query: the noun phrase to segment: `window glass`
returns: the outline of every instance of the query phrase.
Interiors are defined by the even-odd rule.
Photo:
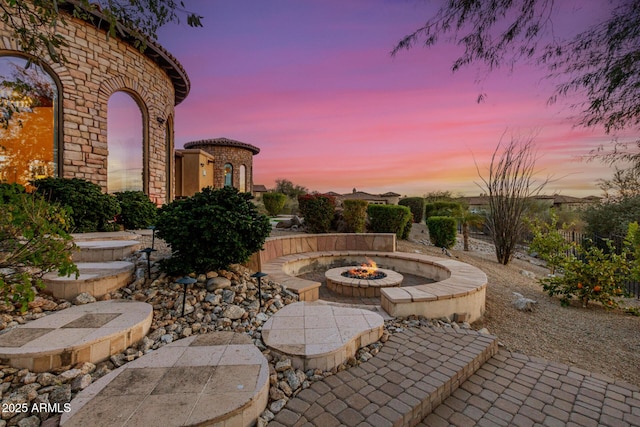
[[[114,93],[110,98],[108,104],[107,126],[108,156],[108,170],[107,185],[109,193],[128,191],[143,191],[143,135],[142,112],[132,96],[125,92],[120,91]]]
[[[232,180],[233,172],[233,166],[228,163],[224,165],[224,186],[228,187],[233,186]]]

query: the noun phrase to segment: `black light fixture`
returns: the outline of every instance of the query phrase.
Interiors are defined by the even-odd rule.
[[[154,249],[155,239],[155,234],[156,226],[154,225],[150,225],[152,226],[148,226],[147,229],[152,230],[152,242],[151,249]]]
[[[164,124],[166,120],[162,117],[158,115],[156,119],[159,124],[162,125]]]
[[[151,269],[150,261],[150,257],[151,253],[156,251],[155,249],[150,248],[146,248],[141,250],[141,252],[145,253],[147,256],[147,273],[149,280],[150,278],[150,267]]]
[[[183,297],[183,301],[182,312],[181,317],[184,317],[185,310],[186,304],[186,294],[188,285],[195,283],[197,280],[188,276],[185,276],[181,278],[176,280],[176,283],[181,284],[184,286]]]
[[[258,285],[258,296],[260,308],[262,308],[261,288],[261,278],[267,276],[267,274],[263,272],[257,272],[252,275],[249,277],[255,278],[257,279]]]

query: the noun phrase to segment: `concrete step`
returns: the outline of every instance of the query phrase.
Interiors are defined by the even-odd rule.
[[[72,254],[72,258],[74,262],[105,262],[121,260],[129,256],[142,248],[141,243],[136,240],[91,240],[87,241],[78,241],[76,244],[80,250]]]
[[[104,232],[82,233],[76,233],[70,234],[75,242],[83,241],[110,240],[134,240],[138,238],[138,235],[132,232],[124,231],[118,231],[114,232]]]
[[[0,333],[0,359],[3,363],[19,369],[25,368],[35,372],[45,372],[64,366],[84,362],[97,363],[107,359],[112,355],[117,354],[141,340],[149,331],[153,316],[153,307],[149,304],[135,301],[121,300],[111,300],[76,306],[51,314]]]
[[[50,272],[43,277],[46,288],[44,292],[62,299],[71,300],[81,293],[86,292],[98,298],[108,293],[126,286],[132,282],[135,266],[133,263],[124,261],[111,261],[107,262],[76,262],[81,275],[76,279],[74,275],[70,277],[64,276],[58,276],[58,272]]]
[[[77,395],[71,402],[71,410],[63,414],[60,423],[63,427],[80,426],[199,426],[203,425],[228,426],[253,426],[267,405],[269,385],[269,370],[267,361],[248,335],[230,332],[216,332],[186,338],[171,343],[115,370],[101,378]]]

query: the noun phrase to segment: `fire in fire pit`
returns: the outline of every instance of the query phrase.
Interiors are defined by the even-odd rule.
[[[344,277],[360,279],[371,280],[381,279],[387,276],[384,272],[378,270],[376,263],[372,260],[367,258],[367,262],[360,265],[344,272],[342,274]]]

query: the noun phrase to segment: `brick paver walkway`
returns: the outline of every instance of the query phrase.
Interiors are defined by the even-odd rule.
[[[573,367],[504,351],[496,352],[496,338],[470,331],[435,328],[413,328],[393,335],[377,356],[355,368],[344,371],[315,383],[291,400],[269,425],[273,427],[288,426],[385,426],[418,425],[422,427],[455,426],[581,426],[640,426],[640,388]]]

